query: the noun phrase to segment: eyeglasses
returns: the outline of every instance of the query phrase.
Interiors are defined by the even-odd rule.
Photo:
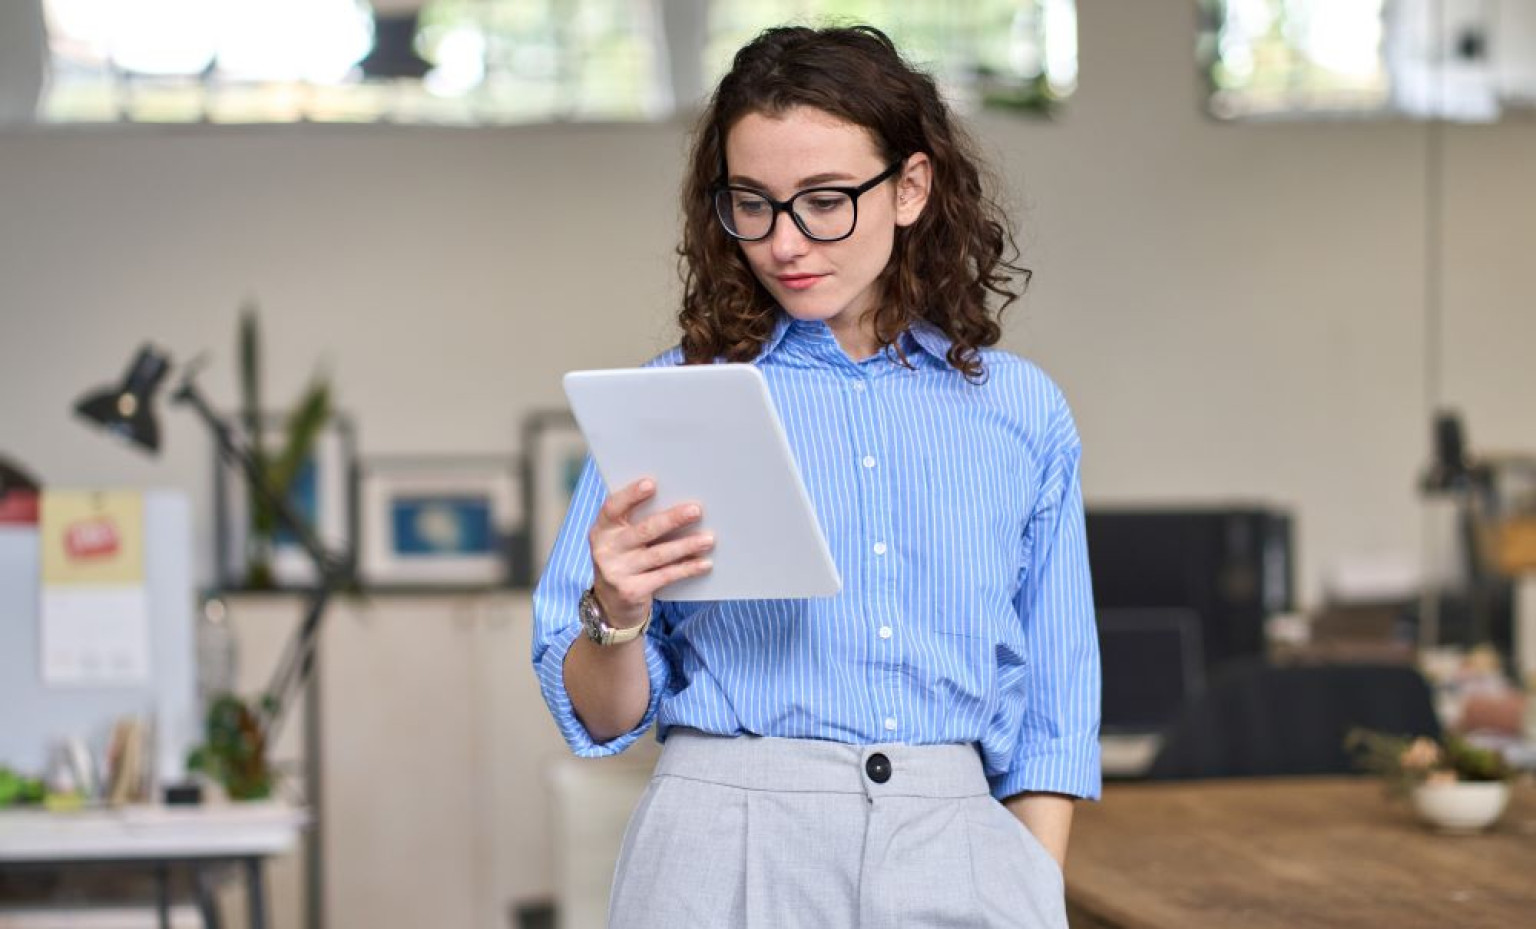
[[[786,201],[778,201],[755,189],[740,186],[718,185],[713,192],[716,216],[727,233],[738,240],[752,242],[767,238],[772,233],[778,214],[788,213],[802,233],[811,240],[829,242],[845,239],[853,233],[857,218],[857,204],[859,197],[891,177],[902,167],[906,159],[899,159],[877,176],[855,187],[814,187],[797,192]]]

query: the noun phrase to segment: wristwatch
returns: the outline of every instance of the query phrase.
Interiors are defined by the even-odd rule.
[[[636,626],[625,628],[614,628],[607,623],[605,615],[592,587],[589,587],[581,596],[578,609],[582,629],[587,638],[601,646],[619,645],[633,640],[644,634],[650,623],[650,616]]]

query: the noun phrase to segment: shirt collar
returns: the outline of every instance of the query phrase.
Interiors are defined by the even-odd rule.
[[[949,366],[948,353],[953,343],[938,327],[924,320],[919,320],[912,324],[903,336],[909,342],[902,347],[908,350],[911,356],[910,343],[914,343],[924,352],[941,368]]]
[[[780,310],[777,315],[774,330],[767,339],[755,360],[759,362],[778,350],[786,341],[807,346],[829,346],[837,348],[835,338],[826,324],[818,321],[801,321]],[[928,356],[933,363],[942,368],[948,365],[948,351],[953,343],[939,328],[924,320],[917,320],[897,340],[910,361],[917,350]]]
[[[776,315],[775,327],[773,331],[765,341],[755,361],[760,362],[778,349],[788,332],[791,324],[794,320],[786,313],[781,310]]]

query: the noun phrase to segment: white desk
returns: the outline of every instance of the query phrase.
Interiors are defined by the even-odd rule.
[[[278,802],[193,807],[141,807],[61,813],[34,811],[8,811],[0,814],[0,869],[49,868],[95,865],[139,866],[154,869],[160,881],[160,925],[169,926],[168,876],[172,866],[190,867],[205,925],[217,929],[220,921],[205,871],[210,866],[235,863],[244,867],[251,929],[265,929],[266,907],[262,868],[265,859],[292,851],[309,820],[306,811]]]

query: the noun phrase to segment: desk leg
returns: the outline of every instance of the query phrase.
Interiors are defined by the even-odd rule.
[[[156,867],[155,871],[158,923],[160,929],[171,929],[170,916],[170,871],[169,866],[163,864]]]
[[[249,929],[267,929],[265,892],[262,860],[257,857],[244,859],[248,897]]]
[[[222,929],[221,914],[216,896],[207,867],[195,864],[192,869],[192,876],[199,912],[205,929]]]

